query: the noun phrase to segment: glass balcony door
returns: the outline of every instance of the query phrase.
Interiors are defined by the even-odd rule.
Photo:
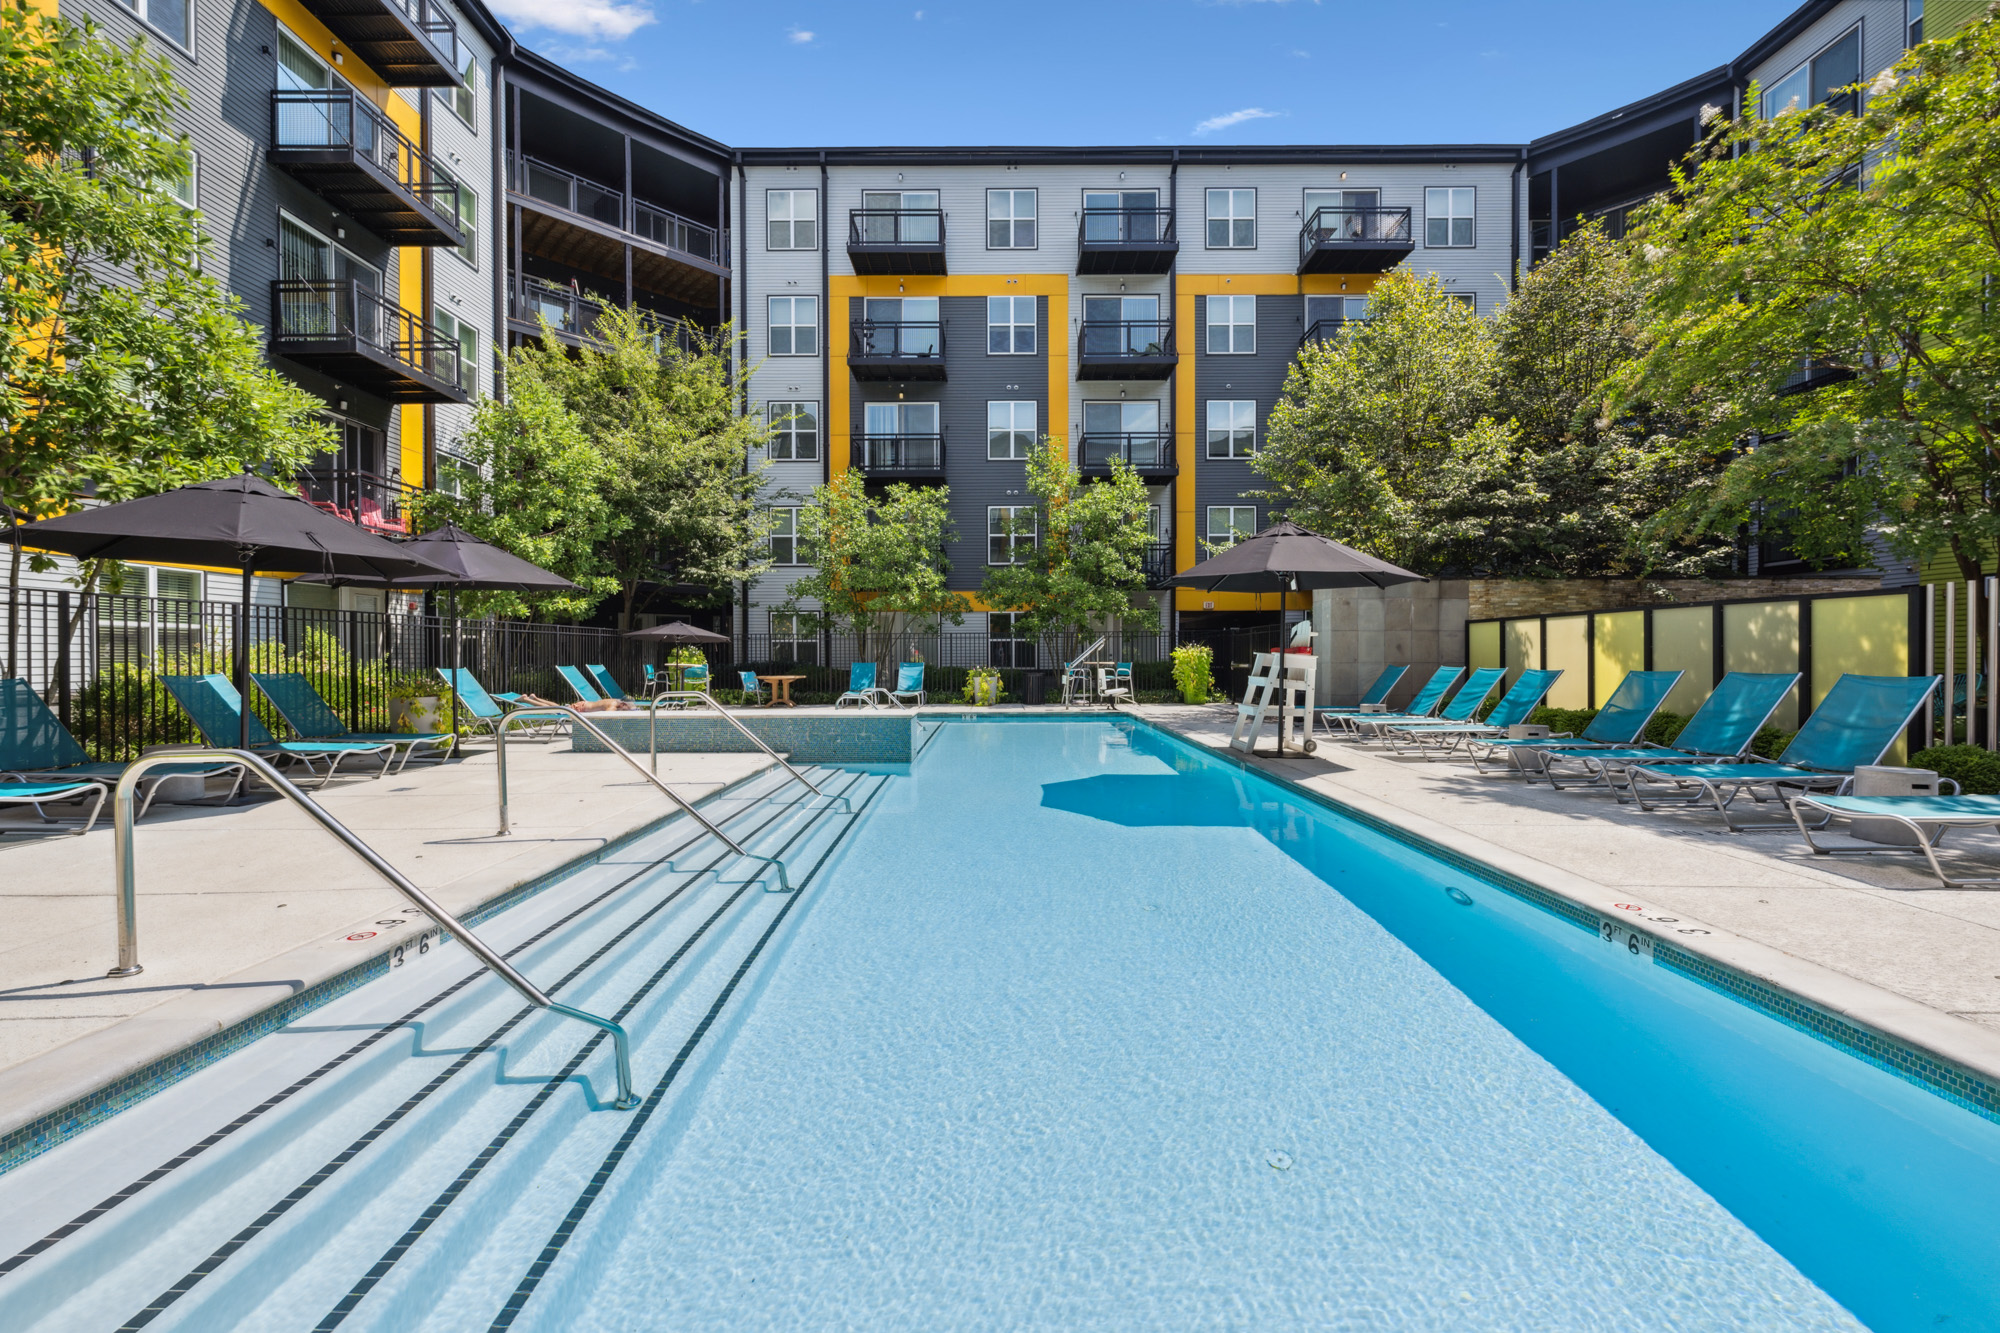
[[[867,298],[864,307],[865,321],[863,341],[866,354],[880,356],[934,356],[938,354],[940,341],[939,304],[937,298]]]
[[[1083,462],[1085,466],[1105,467],[1115,458],[1121,458],[1135,467],[1147,468],[1160,466],[1162,449],[1159,404],[1155,401],[1120,401],[1084,403],[1084,441]]]
[[[891,244],[934,245],[939,242],[939,191],[869,191],[863,193],[862,204],[865,214],[861,220],[861,239],[868,243]]]
[[[1159,296],[1148,296],[1085,296],[1084,301],[1084,353],[1089,356],[1160,355],[1165,330],[1159,319]]]
[[[1150,242],[1159,240],[1162,227],[1158,191],[1087,191],[1084,196],[1085,221],[1084,238],[1085,242]]]
[[[1376,211],[1380,205],[1379,190],[1305,190],[1304,195],[1304,210],[1308,227],[1314,228],[1323,240],[1355,240],[1376,238],[1380,230]]]

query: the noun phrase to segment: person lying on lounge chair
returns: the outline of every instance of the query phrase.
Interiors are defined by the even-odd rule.
[[[623,711],[637,711],[629,701],[608,699],[586,700],[563,705],[529,693],[522,693],[519,697],[523,707],[566,707],[577,713],[593,713]]]

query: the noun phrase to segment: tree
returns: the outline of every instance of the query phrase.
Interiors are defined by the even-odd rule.
[[[1674,176],[1674,190],[1639,215],[1636,238],[1646,320],[1641,358],[1617,379],[1620,403],[1648,397],[1687,416],[1686,454],[1721,463],[1662,520],[1682,531],[1729,535],[1754,522],[1810,560],[1838,564],[1863,560],[1871,533],[1904,558],[1948,549],[1966,578],[1974,577],[2000,535],[2000,315],[1992,287],[2000,258],[2000,25],[1990,19],[1913,50],[1858,97],[1852,91],[1818,107],[1721,123]]]
[[[423,510],[424,521],[445,517],[579,583],[585,593],[535,601],[542,614],[584,616],[608,597],[616,597],[623,627],[665,586],[700,587],[724,597],[730,584],[767,569],[768,515],[757,499],[761,473],[746,466],[750,451],[764,445],[769,429],[757,416],[737,413],[726,358],[727,328],[712,340],[689,332],[671,337],[636,310],[605,311],[593,329],[594,345],[574,351],[550,335],[508,353],[508,404],[483,407],[463,447],[482,477],[465,496],[432,500]],[[485,610],[519,611],[527,604],[520,599],[488,599]]]
[[[1047,441],[1027,459],[1027,489],[1035,500],[1027,520],[1016,524],[1017,534],[1035,538],[1034,552],[1026,562],[989,567],[980,594],[989,607],[1014,613],[1016,633],[1025,638],[1091,633],[1117,622],[1150,632],[1158,630],[1158,609],[1145,598],[1144,554],[1152,539],[1148,524],[1149,496],[1139,475],[1121,461],[1114,462],[1111,480],[1084,485],[1061,440]]]
[[[173,198],[165,186],[189,170],[188,150],[171,125],[182,98],[165,65],[137,44],[121,47],[82,26],[10,5],[0,8],[0,455],[0,502],[11,526],[60,513],[82,495],[120,501],[254,466],[287,477],[334,440],[316,399],[266,365],[260,335],[243,318],[239,304],[203,272],[199,216]],[[7,671],[15,670],[18,629],[12,607],[23,560],[18,545],[11,556]],[[83,573],[86,589],[98,575],[93,561]]]
[[[900,625],[928,634],[946,619],[960,624],[970,603],[947,587],[948,564],[943,550],[951,535],[947,487],[917,487],[894,482],[879,497],[866,494],[861,474],[849,469],[814,490],[810,503],[799,510],[797,541],[800,561],[814,567],[811,574],[789,585],[782,612],[797,615],[809,629],[844,628],[857,635],[857,658],[868,660],[871,635],[880,651],[887,647],[888,634]]]

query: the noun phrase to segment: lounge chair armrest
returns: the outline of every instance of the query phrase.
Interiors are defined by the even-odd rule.
[[[1939,785],[1941,789],[1948,784],[1951,789],[1950,794],[1955,795],[1962,794],[1962,789],[1960,784],[1955,780],[1947,777],[1939,778]]]

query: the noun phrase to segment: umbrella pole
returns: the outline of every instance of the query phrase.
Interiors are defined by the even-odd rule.
[[[238,749],[249,750],[249,726],[250,696],[248,672],[249,647],[248,642],[249,608],[252,592],[252,566],[246,563],[241,568],[240,596],[235,651],[236,685],[239,692],[239,728]]]
[[[1278,594],[1277,633],[1274,645],[1274,669],[1278,686],[1280,701],[1278,720],[1279,729],[1276,748],[1277,757],[1283,758],[1286,736],[1286,709],[1289,693],[1286,677],[1285,611],[1286,593],[1282,588]]]
[[[453,651],[452,656],[453,672],[451,696],[452,700],[452,729],[455,746],[459,723],[459,704],[457,686],[459,679],[458,671],[462,665],[456,606],[456,587],[448,589],[449,617]]]

